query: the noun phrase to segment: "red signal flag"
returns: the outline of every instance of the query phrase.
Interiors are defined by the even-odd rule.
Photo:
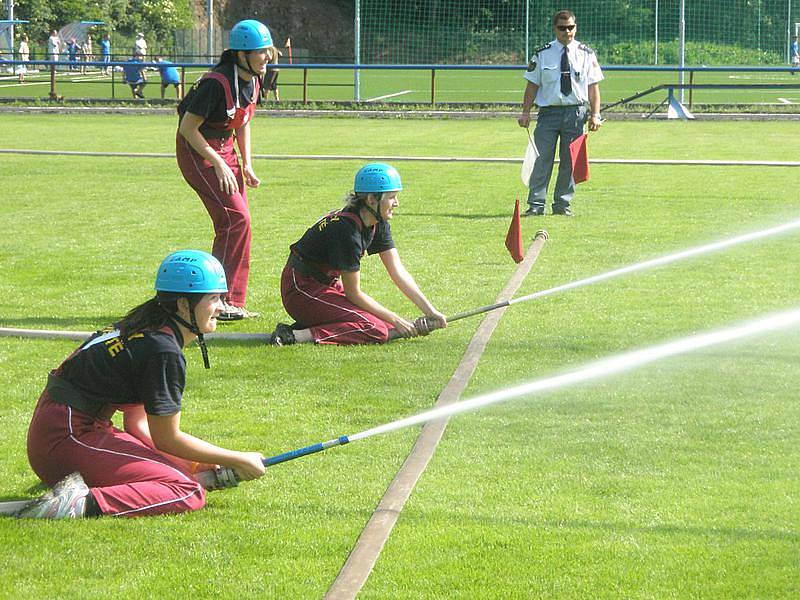
[[[584,182],[589,179],[589,167],[587,145],[587,134],[582,134],[572,142],[569,146],[572,165],[572,171],[573,179],[576,184]]]
[[[505,245],[515,262],[520,263],[524,258],[520,217],[520,205],[519,198],[517,198],[512,219],[505,241]]]

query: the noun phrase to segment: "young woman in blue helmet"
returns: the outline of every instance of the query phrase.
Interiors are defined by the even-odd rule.
[[[222,265],[210,253],[186,249],[167,256],[159,268],[155,282],[156,296],[131,310],[115,325],[93,335],[52,372],[37,405],[28,432],[28,458],[34,471],[51,490],[16,513],[19,518],[73,518],[89,516],[136,516],[183,512],[203,508],[206,493],[201,483],[215,465],[231,467],[242,481],[264,475],[263,456],[257,452],[240,452],[219,447],[181,431],[180,420],[186,368],[183,348],[198,339],[207,369],[208,359],[202,335],[214,331],[227,285]],[[115,428],[110,419],[117,410],[123,412],[123,430]]]
[[[259,96],[260,80],[265,74],[274,49],[269,29],[255,19],[238,22],[231,30],[228,49],[223,52],[217,65],[197,82],[178,106],[179,122],[176,143],[177,162],[185,179],[200,197],[213,221],[215,236],[212,252],[224,266],[229,286],[220,320],[228,321],[258,316],[245,308],[250,262],[251,226],[246,186],[256,188],[261,183],[254,171],[251,153],[250,125]],[[241,157],[241,161],[234,148],[234,138]]]
[[[428,333],[430,329],[446,326],[446,317],[431,304],[402,263],[391,234],[390,222],[399,203],[398,193],[402,188],[399,172],[388,164],[370,163],[361,168],[355,176],[354,191],[348,195],[346,206],[323,217],[307,230],[300,240],[290,246],[290,255],[281,277],[281,296],[285,309],[296,322],[294,326],[279,324],[272,336],[273,344],[280,345],[307,342],[322,344],[347,344],[382,343],[397,337],[406,338]],[[412,322],[383,306],[361,289],[360,268],[361,258],[367,254],[378,254],[388,274],[394,283],[426,317]]]

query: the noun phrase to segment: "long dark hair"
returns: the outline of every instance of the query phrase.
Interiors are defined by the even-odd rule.
[[[120,332],[120,336],[124,338],[132,334],[147,330],[155,330],[160,329],[167,325],[175,326],[176,320],[172,317],[178,313],[177,300],[184,296],[189,302],[192,311],[204,294],[199,294],[159,292],[156,296],[133,308],[114,325]]]
[[[114,325],[120,332],[120,337],[125,338],[132,334],[146,330],[156,330],[174,322],[170,315],[177,312],[177,299],[165,302],[156,296],[133,308]]]
[[[228,64],[237,64],[237,58],[236,54],[237,50],[229,49],[225,49],[222,53],[214,69],[221,67]]]

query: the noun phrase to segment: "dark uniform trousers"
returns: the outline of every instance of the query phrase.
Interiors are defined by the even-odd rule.
[[[528,204],[533,207],[544,208],[555,157],[556,142],[559,141],[559,167],[554,191],[553,210],[559,212],[568,208],[574,195],[575,185],[572,175],[572,167],[569,144],[583,133],[585,123],[588,117],[588,107],[583,105],[540,107],[534,132],[534,142],[539,153],[532,172],[529,187]]]

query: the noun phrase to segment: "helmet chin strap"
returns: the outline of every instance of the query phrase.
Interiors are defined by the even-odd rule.
[[[245,65],[242,65],[240,62],[238,52],[237,50],[237,62],[236,60],[237,66],[242,68],[253,76],[260,77],[260,74],[252,69],[250,62],[249,53],[246,52]]]
[[[383,193],[377,193],[379,194],[372,193],[378,197],[377,206],[377,211],[371,207],[365,201],[363,204],[364,208],[376,219],[378,223],[385,222],[383,218],[380,214],[380,207],[382,199]]]
[[[205,343],[203,334],[197,325],[195,313],[195,308],[191,306],[191,302],[189,302],[190,306],[190,313],[191,323],[188,322],[177,313],[172,313],[162,306],[161,307],[168,315],[180,324],[189,329],[189,331],[197,336],[197,341],[200,348],[205,368],[210,370],[210,365],[207,348]]]

